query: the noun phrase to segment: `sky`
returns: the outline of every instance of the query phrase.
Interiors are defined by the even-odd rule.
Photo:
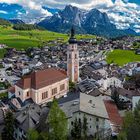
[[[37,21],[53,14],[59,10],[57,9],[63,9],[65,6],[70,4],[74,6],[88,10],[95,8],[99,9],[102,12],[106,12],[108,15],[112,23],[113,23],[118,27],[116,28],[122,29],[133,28],[136,32],[140,32],[140,0],[0,0],[0,17],[5,18],[18,18],[23,20],[27,22],[33,23]]]

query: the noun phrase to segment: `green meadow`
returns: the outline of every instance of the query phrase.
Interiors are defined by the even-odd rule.
[[[52,32],[45,30],[37,30],[25,31],[15,30],[11,27],[4,27],[0,26],[0,44],[5,44],[9,47],[19,49],[25,49],[29,47],[36,47],[43,46],[43,44],[47,44],[48,41],[57,40],[55,39],[61,38],[62,40],[62,42],[67,42],[68,38],[69,38],[68,34],[64,34]],[[78,39],[83,38],[93,38],[96,36],[90,35],[77,35],[77,37]]]
[[[8,27],[6,28],[1,26],[0,29],[0,44],[5,44],[9,47],[19,49],[25,49],[29,47],[36,47],[40,46],[44,43],[48,41],[55,40],[57,38],[63,38],[65,40],[67,39],[67,35],[63,34],[53,33],[55,32],[43,31],[39,30],[25,31],[14,30],[10,27]]]
[[[109,53],[107,56],[107,61],[109,64],[114,63],[118,64],[120,66],[124,66],[122,65],[126,64],[130,62],[133,62],[140,61],[140,55],[136,55],[135,52],[136,51],[126,50],[114,50],[114,51]]]

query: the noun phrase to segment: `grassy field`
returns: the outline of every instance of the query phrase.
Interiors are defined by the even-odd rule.
[[[69,36],[67,34],[63,34],[52,32],[45,30],[43,31],[39,30],[25,31],[21,31],[13,30],[12,27],[9,27],[5,28],[1,26],[0,27],[0,44],[5,44],[9,47],[15,48],[18,49],[25,49],[29,47],[37,47],[41,46],[49,41],[56,40],[54,39],[60,38],[64,39],[64,43],[65,42],[68,40]],[[78,39],[83,38],[93,38],[96,36],[88,35],[78,35],[77,37]]]
[[[107,61],[110,65],[110,63],[115,63],[119,65],[120,66],[124,66],[122,65],[126,64],[130,62],[133,62],[140,61],[140,55],[136,55],[134,51],[128,50],[114,50],[114,51],[109,53],[107,57]]]

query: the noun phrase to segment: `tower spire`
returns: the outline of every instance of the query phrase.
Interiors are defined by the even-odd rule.
[[[71,31],[71,38],[74,38],[75,36],[75,31],[74,26],[72,26]]]
[[[71,31],[71,33],[69,41],[70,44],[74,44],[78,42],[77,41],[75,37],[75,31],[74,26],[72,26]]]

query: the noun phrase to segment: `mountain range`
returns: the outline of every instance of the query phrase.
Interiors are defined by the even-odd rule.
[[[83,10],[76,7],[75,6],[67,5],[65,8],[65,9],[59,11],[51,16],[46,18],[37,24],[38,25],[43,27],[47,29],[48,30],[63,33],[68,33],[71,27],[71,26],[75,26],[76,30],[77,33],[86,34],[93,34],[101,36],[110,37],[115,37],[127,35],[136,35],[136,32],[131,29],[121,30],[116,28],[116,27],[109,19],[107,14],[105,13],[103,13],[96,9],[92,9],[89,11]]]

